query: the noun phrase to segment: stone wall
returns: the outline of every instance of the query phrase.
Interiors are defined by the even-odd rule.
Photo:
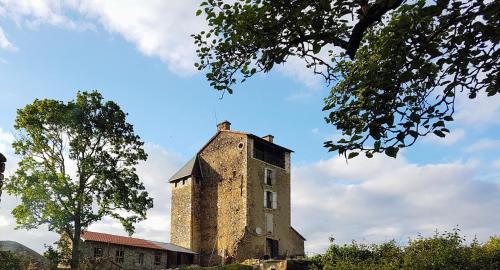
[[[82,260],[94,260],[94,248],[102,248],[103,252],[103,256],[98,260],[106,260],[115,261],[116,257],[116,250],[124,250],[124,259],[123,263],[116,263],[123,267],[123,269],[137,270],[148,269],[154,270],[165,269],[167,268],[167,251],[163,250],[157,250],[149,249],[127,246],[110,244],[90,241],[81,242],[82,246]],[[160,265],[154,265],[154,256],[156,252],[160,253],[161,257]],[[139,264],[139,256],[140,252],[144,254],[143,265]]]
[[[247,135],[221,131],[199,154],[202,179],[200,197],[200,229],[201,239],[199,252],[202,265],[212,265],[219,264],[223,255],[229,263],[239,257],[237,253],[238,242],[242,239],[245,233],[246,217],[246,153]]]
[[[253,158],[251,148],[253,144],[253,140],[249,142],[248,173],[248,191],[249,189],[248,208],[253,211],[248,211],[249,229],[252,233],[252,237],[250,247],[246,247],[260,257],[269,253],[266,249],[266,238],[270,238],[279,241],[279,255],[285,257],[291,255],[293,248],[289,245],[292,244],[288,240],[290,236],[290,168],[290,157],[289,153],[285,153],[285,168],[277,167],[257,159]],[[276,193],[277,197],[277,209],[269,209],[264,207],[264,193],[265,189]],[[273,171],[275,180],[273,185],[267,185],[264,180],[266,168]],[[271,234],[266,228],[266,213],[272,215],[274,226]],[[258,227],[263,232],[259,235],[255,233]]]
[[[192,237],[193,233],[192,226],[192,217],[193,219],[192,210],[193,200],[195,199],[193,196],[193,182],[191,177],[171,184],[172,196],[171,201],[172,205],[171,210],[171,233],[170,242],[177,245],[190,249],[192,249]]]

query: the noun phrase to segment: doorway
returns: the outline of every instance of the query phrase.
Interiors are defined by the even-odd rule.
[[[266,238],[266,254],[269,255],[270,258],[278,258],[279,256],[279,249],[278,240],[275,240],[270,238]]]

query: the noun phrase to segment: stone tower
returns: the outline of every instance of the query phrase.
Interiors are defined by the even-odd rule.
[[[274,143],[272,134],[261,138],[249,133],[231,131],[229,121],[218,124],[216,134],[203,146],[199,152],[174,175],[169,180],[172,191],[171,222],[171,243],[199,252],[201,265],[215,265],[224,262],[238,262],[251,258],[274,257],[290,257],[304,255],[304,238],[291,227],[290,208],[290,155],[292,151]]]

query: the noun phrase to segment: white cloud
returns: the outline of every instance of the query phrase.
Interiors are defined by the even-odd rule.
[[[476,152],[478,152],[486,150],[494,150],[500,148],[500,140],[486,138],[478,141],[465,148],[465,151],[469,153]]]
[[[497,95],[489,97],[483,92],[480,92],[475,99],[469,99],[463,92],[461,95],[457,95],[456,104],[456,112],[455,119],[469,126],[478,127],[495,124],[500,124],[500,118],[497,116],[500,115],[500,95]]]
[[[433,134],[430,134],[424,137],[422,141],[435,144],[448,145],[452,145],[459,141],[460,141],[465,138],[466,133],[464,129],[457,129],[453,130],[443,138],[437,136]]]
[[[306,250],[311,253],[323,252],[329,244],[328,237],[333,236],[342,244],[355,240],[369,243],[385,241],[393,239],[404,243],[408,237],[414,237],[419,233],[430,235],[436,230],[450,230],[458,225],[469,239],[477,235],[480,240],[485,240],[488,236],[497,234],[496,228],[500,225],[500,217],[496,213],[500,211],[500,179],[493,181],[479,181],[477,176],[478,164],[474,162],[458,162],[422,165],[413,164],[405,160],[403,155],[394,160],[381,155],[370,159],[360,157],[346,163],[344,158],[340,157],[320,161],[310,165],[296,167],[292,173],[292,216],[293,224],[307,239]]]
[[[97,20],[107,31],[121,35],[128,41],[132,43],[145,55],[160,58],[169,68],[172,72],[182,75],[187,75],[195,73],[194,63],[196,59],[195,46],[191,34],[201,31],[205,24],[202,16],[194,16],[200,2],[194,0],[172,1],[153,0],[149,1],[119,0],[111,1],[96,0],[82,1],[78,0],[64,1],[49,0],[37,1],[22,0],[24,1],[0,0],[0,9],[4,10],[4,15],[14,20],[20,25],[25,24],[32,27],[42,24],[46,24],[73,30],[79,30],[94,29],[94,24]],[[69,15],[76,12],[83,15],[84,19],[77,21]]]
[[[7,38],[1,26],[0,28],[0,48],[3,49],[13,51],[17,51],[17,47],[12,44]],[[3,62],[6,60],[2,61]]]

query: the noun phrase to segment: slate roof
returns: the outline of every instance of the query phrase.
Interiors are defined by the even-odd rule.
[[[187,177],[192,175],[197,168],[198,167],[197,156],[196,154],[192,159],[191,159],[173,175],[169,180],[169,182],[173,182],[173,181]]]

